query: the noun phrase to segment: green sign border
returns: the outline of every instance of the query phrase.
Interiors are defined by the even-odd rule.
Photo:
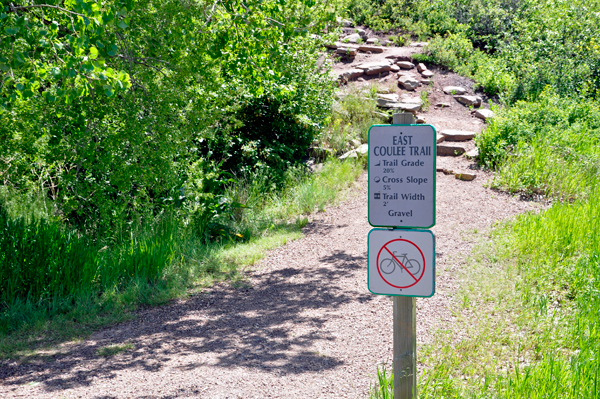
[[[367,287],[370,292],[375,295],[389,296],[412,297],[429,298],[433,297],[436,291],[436,271],[435,264],[436,258],[435,254],[436,240],[434,233],[432,231],[425,229],[394,229],[378,228],[374,228],[369,231],[368,237],[367,266]],[[370,247],[369,243],[370,241],[370,236],[372,232],[377,230],[390,231],[400,231],[427,232],[432,235],[433,243],[432,265],[433,271],[433,287],[432,294],[428,296],[414,295],[388,294],[376,293],[370,290]]]
[[[373,227],[379,227],[399,229],[427,229],[436,225],[436,192],[437,182],[436,178],[437,162],[437,131],[433,125],[425,124],[383,124],[381,125],[373,125],[369,128],[368,137],[369,154],[367,158],[368,168],[368,222]],[[391,127],[394,126],[428,126],[432,128],[434,133],[433,174],[433,223],[428,226],[397,226],[375,225],[370,222],[370,208],[371,196],[370,185],[371,181],[370,176],[370,167],[371,137],[371,129],[374,127]]]

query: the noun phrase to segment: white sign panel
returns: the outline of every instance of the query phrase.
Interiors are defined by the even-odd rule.
[[[374,294],[400,296],[431,297],[435,292],[435,246],[433,233],[428,230],[400,230],[374,229],[369,232],[368,241],[368,290]]]
[[[435,176],[436,132],[431,125],[376,125],[371,127],[369,135],[369,223],[373,226],[384,227],[429,228],[435,224]]]

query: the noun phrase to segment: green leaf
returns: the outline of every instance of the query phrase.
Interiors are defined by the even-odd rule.
[[[118,47],[116,45],[112,44],[111,43],[110,48],[107,53],[108,53],[109,56],[114,56],[118,54]]]
[[[20,28],[18,27],[6,27],[5,30],[9,35],[15,35],[19,32]]]
[[[109,97],[110,97],[114,94],[112,86],[108,85],[104,85],[103,88],[105,92],[105,94]]]
[[[99,52],[97,48],[93,46],[89,48],[89,58],[93,60],[97,58],[99,54]]]
[[[125,29],[129,26],[123,21],[118,21],[120,22],[116,25],[122,29]]]

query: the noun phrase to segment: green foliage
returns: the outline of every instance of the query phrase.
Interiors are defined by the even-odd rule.
[[[177,1],[140,0],[127,2],[68,2],[60,6],[5,4],[0,40],[10,45],[0,47],[7,66],[1,91],[6,107],[0,114],[0,184],[21,195],[46,196],[54,203],[54,210],[67,224],[96,236],[117,235],[177,205],[180,190],[187,179],[187,168],[196,161],[221,163],[225,170],[249,170],[259,167],[271,168],[274,175],[282,175],[287,167],[297,161],[327,117],[333,88],[326,70],[317,68],[317,58],[321,40],[317,34],[333,19],[336,4],[299,1],[285,2],[265,1],[211,3],[202,1],[184,5]],[[19,95],[18,83],[37,78],[34,89],[26,96]],[[47,20],[57,22],[58,33],[45,33]],[[23,43],[23,55],[8,51],[14,43]],[[48,36],[48,48],[33,39]],[[63,72],[42,78],[42,70]],[[16,35],[10,25],[22,21]],[[15,68],[18,57],[27,59]]]
[[[340,96],[340,99],[333,104],[333,111],[328,125],[319,140],[326,146],[333,149],[337,154],[341,154],[348,150],[348,143],[352,140],[358,140],[365,144],[368,139],[368,131],[370,126],[387,122],[385,117],[379,114],[379,110],[376,105],[376,98],[377,90],[382,89],[372,85],[369,89],[365,90],[351,88]]]
[[[500,168],[493,184],[506,190],[541,193],[566,199],[589,195],[597,183],[600,171],[600,108],[598,104],[583,100],[574,100],[562,98],[550,92],[546,92],[540,96],[537,102],[518,102],[513,106],[499,113],[490,123],[488,127],[476,140],[480,153],[481,161],[486,166]]]

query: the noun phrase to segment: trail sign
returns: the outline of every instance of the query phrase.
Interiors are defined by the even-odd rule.
[[[368,285],[369,291],[375,294],[399,296],[431,297],[435,292],[434,235],[430,230],[401,230],[371,229],[368,238]]]
[[[435,194],[436,132],[432,125],[373,125],[369,131],[369,205],[368,218],[371,225],[377,227],[428,228],[435,224]]]

